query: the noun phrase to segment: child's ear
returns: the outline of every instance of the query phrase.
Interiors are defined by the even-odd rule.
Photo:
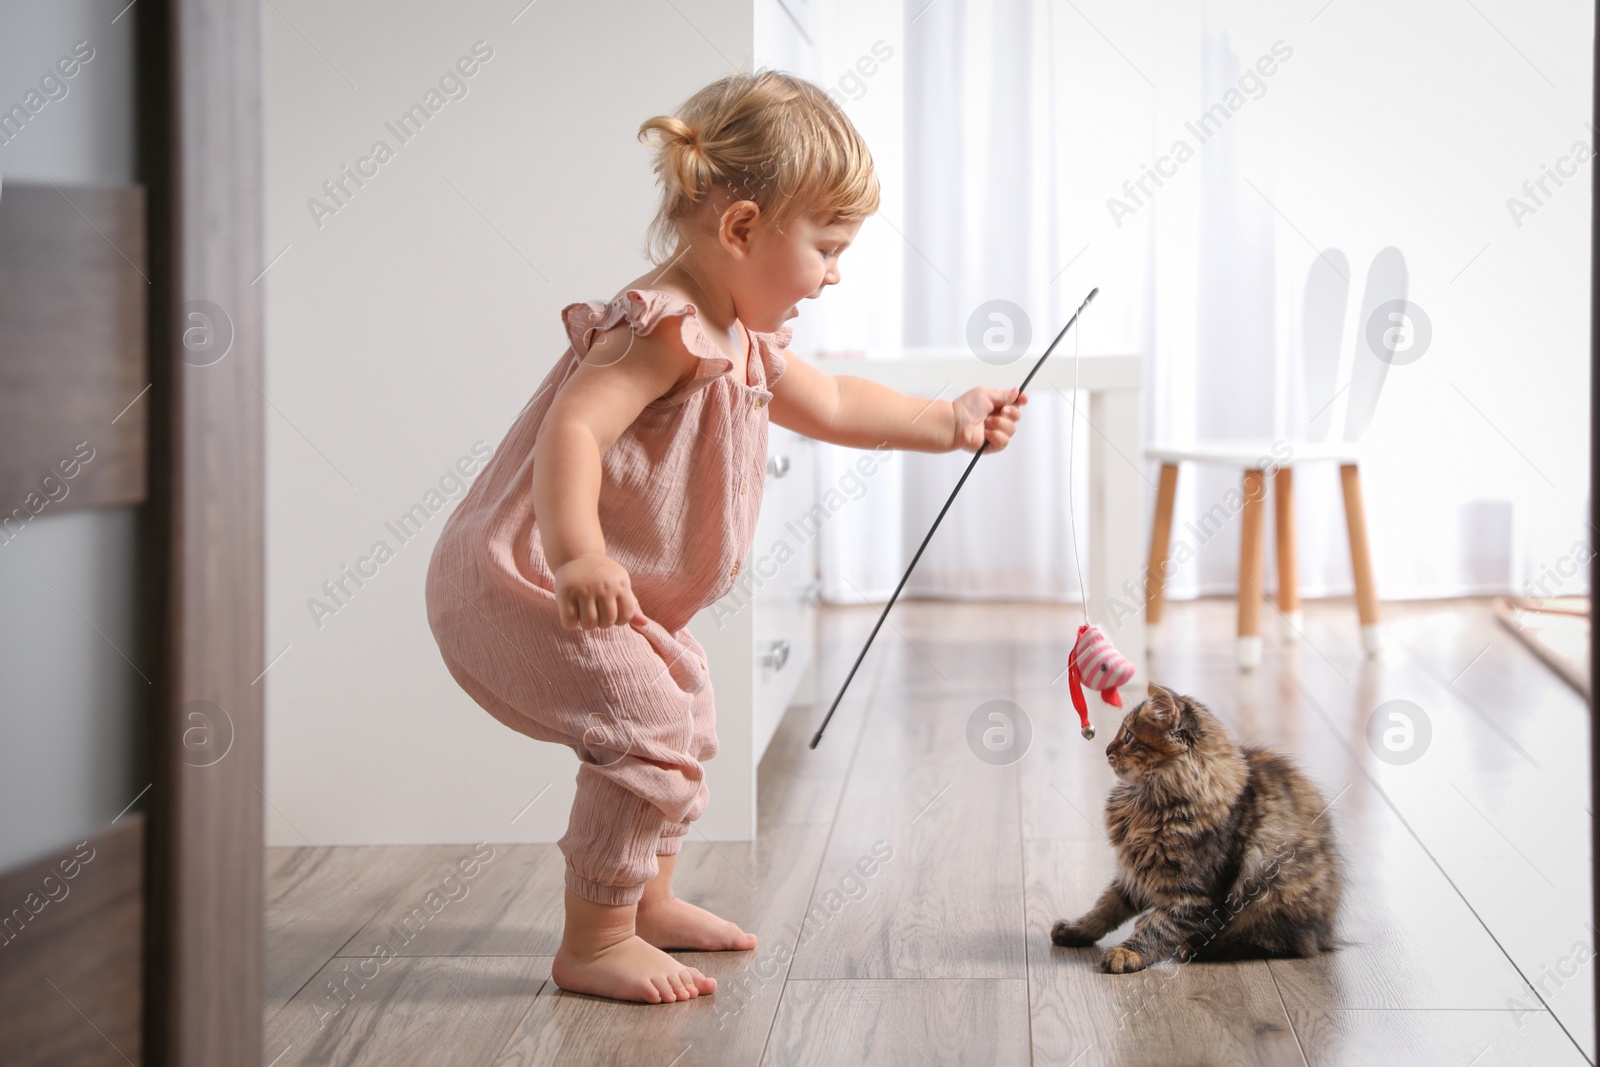
[[[718,239],[731,255],[742,258],[750,254],[755,230],[761,215],[759,205],[750,200],[740,200],[729,205],[722,215],[719,225]]]
[[[1146,703],[1146,714],[1151,720],[1163,729],[1170,729],[1176,726],[1179,718],[1179,704],[1177,696],[1169,690],[1150,682],[1148,688],[1148,699]]]

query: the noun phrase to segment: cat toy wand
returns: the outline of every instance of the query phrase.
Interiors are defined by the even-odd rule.
[[[809,745],[810,750],[816,749],[830,721],[884,621],[942,519],[989,444],[987,437],[976,451],[913,557],[904,575],[895,589],[817,731]],[[1071,329],[1081,313],[1099,292],[1097,287],[1092,290],[1027,375],[1018,389],[1019,396],[1056,347]],[[1080,709],[1084,737],[1093,738],[1093,728],[1089,723],[1085,711]]]

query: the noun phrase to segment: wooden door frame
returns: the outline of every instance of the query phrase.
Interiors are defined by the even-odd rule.
[[[144,1062],[179,1067],[260,1064],[264,978],[264,513],[262,229],[263,221],[261,6],[224,0],[143,0],[137,5],[140,169],[149,189],[150,305],[150,482],[143,534],[148,616],[161,635],[146,753],[149,767]],[[232,338],[221,351],[221,330]]]

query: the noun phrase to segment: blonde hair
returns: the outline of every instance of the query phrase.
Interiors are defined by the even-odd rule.
[[[653,167],[661,187],[661,203],[646,237],[646,255],[658,266],[674,252],[684,221],[717,187],[758,204],[762,217],[777,226],[804,211],[831,223],[861,220],[879,210],[879,190],[869,149],[849,118],[824,91],[809,81],[779,71],[730,74],[695,93],[670,116],[656,116],[641,124],[637,137],[644,142],[652,132],[658,134]]]

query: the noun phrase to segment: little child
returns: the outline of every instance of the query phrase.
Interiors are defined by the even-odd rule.
[[[472,698],[502,723],[528,736],[570,746],[581,760],[568,829],[558,844],[566,860],[565,930],[551,973],[561,989],[633,1001],[674,1002],[714,991],[717,982],[662,950],[751,950],[756,937],[673,895],[671,876],[685,833],[708,803],[702,763],[717,752],[712,691],[704,649],[686,627],[694,615],[730,591],[752,543],[764,483],[768,420],[816,439],[862,449],[880,446],[928,452],[1005,448],[1027,399],[1016,391],[979,387],[951,401],[913,398],[859,378],[832,376],[785,354],[800,298],[815,298],[840,279],[837,259],[880,200],[870,154],[851,122],[820,88],[781,72],[732,74],[694,94],[675,115],[652,118],[639,131],[659,134],[655,167],[664,195],[647,244],[654,269],[609,301],[569,303],[561,312],[570,344],[445,525],[430,562],[425,588],[429,623],[450,673]]]

